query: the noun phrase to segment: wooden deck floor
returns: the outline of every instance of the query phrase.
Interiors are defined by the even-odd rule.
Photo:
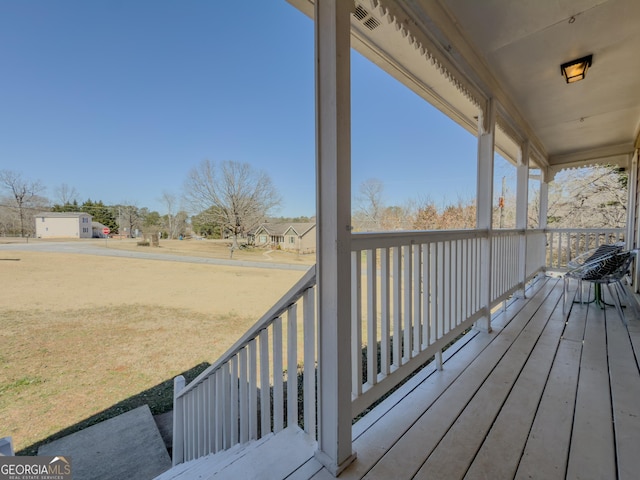
[[[613,307],[602,310],[594,305],[574,304],[566,323],[560,301],[563,281],[547,277],[535,285],[525,300],[517,300],[496,320],[492,334],[475,333],[445,352],[444,370],[439,372],[430,367],[414,378],[353,427],[357,460],[340,475],[339,479],[579,479],[640,479],[640,323],[636,308],[627,308],[628,329],[624,326]],[[291,475],[290,479],[329,479],[333,477],[312,457]]]

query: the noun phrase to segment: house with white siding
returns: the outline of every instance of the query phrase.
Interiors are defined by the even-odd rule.
[[[259,226],[250,236],[256,246],[268,246],[272,248],[278,248],[282,250],[296,251],[302,253],[311,253],[315,252],[316,242],[316,224],[313,222],[297,223],[266,223]]]
[[[82,212],[43,212],[35,215],[36,231],[36,238],[93,238],[92,221],[92,215]]]

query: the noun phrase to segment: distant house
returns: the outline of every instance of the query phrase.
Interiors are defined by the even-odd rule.
[[[257,246],[276,248],[303,253],[311,253],[315,252],[316,246],[316,223],[266,223],[259,226],[250,236],[250,240]]]
[[[95,238],[106,238],[110,235],[105,235],[102,230],[106,227],[104,224],[97,222],[93,221],[91,224],[92,232],[92,237]]]
[[[93,234],[92,227],[92,215],[82,212],[45,212],[35,215],[36,231],[36,238],[92,238]]]

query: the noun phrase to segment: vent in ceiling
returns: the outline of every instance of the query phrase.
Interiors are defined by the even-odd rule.
[[[363,21],[368,16],[368,12],[360,5],[356,5],[354,15],[358,20]]]
[[[360,4],[356,4],[355,10],[354,10],[353,14],[364,26],[370,30],[374,30],[381,25],[379,21],[375,17],[371,16],[369,12]]]
[[[370,17],[369,19],[364,22],[364,25],[371,30],[373,30],[379,26],[380,26],[380,22],[375,18],[374,17]]]

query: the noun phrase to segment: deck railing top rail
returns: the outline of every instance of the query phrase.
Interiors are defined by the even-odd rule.
[[[380,248],[387,248],[399,245],[418,244],[427,241],[433,242],[442,241],[448,241],[471,238],[483,238],[488,237],[489,233],[488,229],[468,229],[464,230],[448,230],[414,231],[382,232],[366,232],[354,233],[351,238],[351,242],[352,250],[362,250]]]

